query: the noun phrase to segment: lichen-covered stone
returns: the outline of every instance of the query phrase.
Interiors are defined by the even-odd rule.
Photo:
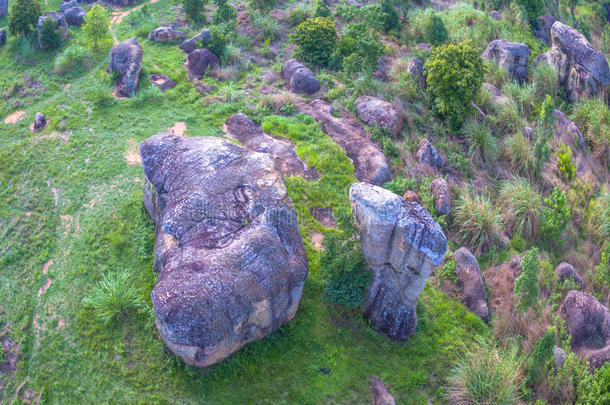
[[[288,85],[289,89],[293,92],[303,94],[312,94],[316,92],[320,89],[320,83],[314,76],[313,72],[301,63],[294,59],[289,59],[285,64],[282,70],[282,74],[284,79]]]

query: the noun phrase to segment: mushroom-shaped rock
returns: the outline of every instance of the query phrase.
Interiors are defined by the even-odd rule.
[[[282,71],[283,77],[291,91],[295,93],[306,94],[312,94],[316,92],[320,89],[320,83],[315,77],[311,70],[295,59],[293,59],[286,61]]]
[[[149,32],[148,39],[154,42],[177,42],[182,41],[186,38],[185,34],[181,31],[176,30],[170,27],[163,26],[155,29]]]
[[[190,81],[194,81],[202,79],[203,75],[212,70],[217,69],[220,65],[220,60],[216,55],[207,49],[197,49],[187,55],[187,60],[184,65],[187,69],[188,77]]]
[[[506,69],[510,77],[522,83],[527,81],[528,77],[528,66],[529,48],[524,44],[512,42],[502,39],[498,39],[489,43],[485,51],[483,52],[482,57],[488,60],[494,60]]]
[[[586,38],[575,29],[557,21],[552,24],[551,32],[552,46],[550,50],[536,58],[536,62],[546,62],[557,69],[559,84],[563,86],[569,99],[573,101],[598,96],[605,98],[609,97],[607,89],[610,84],[610,69],[606,58],[602,52],[594,50]]]
[[[354,183],[350,189],[350,200],[354,217],[361,231],[362,249],[363,256],[373,276],[362,310],[374,329],[386,334],[393,339],[406,339],[414,333],[417,321],[416,308],[417,300],[434,268],[442,262],[447,246],[447,240],[440,225],[434,221],[429,212],[418,203],[405,201],[397,195],[383,188],[366,183]]]
[[[578,274],[572,265],[566,262],[562,262],[554,269],[560,283],[562,283],[567,280],[569,280],[577,284],[581,290],[584,286],[584,281]]]
[[[45,20],[51,18],[55,20],[56,25],[56,29],[59,31],[62,41],[67,39],[68,35],[68,27],[65,16],[62,13],[54,11],[44,13],[44,14],[38,17],[37,24],[37,35],[38,45],[42,48],[46,47],[41,43],[41,32],[42,26]]]
[[[375,127],[379,127],[389,132],[390,134],[395,135],[399,132],[403,124],[402,118],[392,104],[381,99],[368,96],[361,96],[356,101],[357,117],[370,126]]]
[[[42,113],[38,112],[35,115],[35,119],[32,127],[35,132],[39,131],[45,127],[47,123],[45,116]]]
[[[419,148],[417,152],[417,162],[436,168],[441,168],[447,164],[447,158],[438,151],[426,138],[425,138],[420,141]]]
[[[440,215],[447,215],[451,208],[452,200],[450,191],[449,186],[445,179],[441,178],[437,178],[431,182],[430,187],[430,192],[433,198],[433,203],[436,213]]]
[[[110,57],[109,66],[107,70],[108,73],[114,72],[119,74],[120,78],[115,84],[115,88],[118,95],[126,97],[130,97],[136,92],[141,68],[143,52],[141,47],[134,36],[114,46],[110,52]]]
[[[567,329],[571,336],[571,349],[581,357],[588,357],[592,368],[599,368],[602,364],[610,359],[610,314],[607,308],[600,303],[591,295],[573,290],[568,293],[560,307],[559,312],[566,324]]]
[[[189,364],[202,367],[221,361],[248,343],[264,337],[295,316],[308,270],[307,258],[298,228],[297,218],[281,176],[270,154],[253,152],[227,140],[213,137],[192,138],[163,133],[153,136],[142,143],[139,150],[146,178],[144,186],[144,204],[156,223],[155,269],[160,275],[152,293],[152,300],[158,330],[169,349]]]
[[[467,248],[463,247],[452,254],[456,262],[456,266],[455,271],[457,279],[457,285],[460,299],[469,310],[487,322],[489,318],[489,312],[487,302],[487,296],[480,268],[476,258]]]

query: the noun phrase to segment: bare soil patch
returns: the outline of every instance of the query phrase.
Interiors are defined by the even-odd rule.
[[[7,116],[4,121],[5,124],[15,124],[20,121],[24,119],[26,115],[25,111],[19,110]]]

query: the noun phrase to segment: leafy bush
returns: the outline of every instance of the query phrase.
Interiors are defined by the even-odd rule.
[[[447,42],[449,38],[449,34],[444,22],[440,16],[433,14],[428,23],[425,27],[424,36],[427,41],[434,46],[438,46]]]
[[[515,280],[513,290],[514,296],[518,298],[517,310],[524,311],[536,304],[540,290],[538,284],[539,263],[538,262],[538,248],[533,248],[524,255],[521,264],[521,272]]]
[[[560,149],[558,152],[557,167],[560,172],[563,176],[569,180],[573,177],[575,173],[575,169],[572,160],[572,152],[570,147],[560,142]]]
[[[392,0],[381,0],[381,10],[383,13],[383,27],[386,32],[394,29],[398,28],[399,20],[399,16],[393,4]]]
[[[555,343],[556,330],[554,328],[550,328],[544,335],[537,340],[532,351],[529,356],[529,364],[528,377],[529,383],[535,386],[539,385],[543,377],[550,365],[553,358],[553,350]]]
[[[291,37],[292,41],[297,45],[297,55],[307,62],[321,66],[327,66],[337,41],[337,35],[335,23],[330,17],[317,17],[317,18],[309,19],[297,26],[294,33]]]
[[[237,11],[225,0],[213,0],[217,7],[215,12],[212,18],[214,24],[225,24],[232,25],[236,24]]]
[[[487,162],[493,162],[498,156],[498,145],[496,139],[491,132],[487,125],[474,120],[469,120],[465,125],[462,131],[467,144],[468,144],[468,152],[470,156],[475,156],[479,157]]]
[[[143,296],[143,292],[133,284],[130,273],[126,270],[120,270],[113,273],[109,273],[105,274],[98,284],[83,301],[86,306],[93,307],[97,316],[102,323],[107,324],[121,320],[131,313],[143,313],[147,308]]]
[[[473,195],[473,193],[467,191],[462,193],[456,205],[454,223],[458,238],[462,243],[475,250],[476,254],[485,253],[492,247],[500,244],[503,240],[501,217],[489,198],[483,195]]]
[[[555,187],[551,195],[544,199],[544,206],[542,214],[541,227],[542,234],[550,241],[556,241],[566,227],[571,216],[564,191],[557,187]]]
[[[502,212],[502,219],[507,229],[513,234],[520,235],[533,241],[538,236],[542,201],[540,196],[533,186],[526,180],[522,178],[516,178],[501,183],[499,199]]]
[[[480,337],[475,346],[469,349],[460,359],[452,371],[448,381],[447,398],[450,403],[459,404],[484,404],[505,405],[518,403],[521,395],[522,382],[520,361],[514,348],[503,350],[488,343]]]
[[[313,13],[313,17],[331,17],[332,15],[331,11],[326,4],[324,0],[315,0],[314,3]]]
[[[88,11],[85,17],[85,22],[82,29],[88,39],[94,43],[94,48],[97,49],[99,41],[109,36],[109,28],[110,22],[108,14],[105,8],[97,4]]]
[[[301,6],[296,8],[291,11],[288,18],[291,26],[295,27],[299,25],[304,22],[311,17],[309,13],[305,8]]]
[[[186,16],[192,20],[197,22],[201,21],[205,19],[204,9],[207,4],[208,0],[183,0],[183,10]]]
[[[20,34],[26,36],[30,35],[36,28],[38,18],[42,13],[41,5],[38,0],[16,0],[12,6],[8,18],[8,24],[9,32],[13,35],[18,35]]]
[[[47,48],[54,49],[58,48],[61,44],[62,39],[61,34],[57,28],[55,19],[53,17],[44,19],[40,31],[40,42],[41,46]]]
[[[333,63],[337,68],[342,66],[346,73],[351,74],[363,71],[371,72],[377,67],[379,58],[383,53],[385,48],[377,34],[362,22],[348,25],[345,33],[338,45],[336,51],[332,56]],[[336,61],[340,58],[340,63]]]
[[[209,28],[210,30],[211,37],[207,45],[207,49],[213,53],[220,58],[222,58],[226,51],[227,45],[227,39],[224,33],[220,30],[218,26],[213,25]]]
[[[459,127],[472,110],[471,103],[480,90],[486,69],[483,60],[478,52],[473,49],[466,41],[457,45],[445,45],[435,48],[425,64],[428,70],[427,79],[429,91],[433,96],[435,105],[438,112],[449,117],[452,127]]]
[[[584,405],[605,405],[610,404],[610,363],[606,361],[600,368],[596,370],[593,376],[585,380],[587,383],[581,383],[578,389],[578,403]]]

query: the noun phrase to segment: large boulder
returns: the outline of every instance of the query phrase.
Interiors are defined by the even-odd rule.
[[[304,94],[312,94],[316,92],[320,89],[320,84],[314,75],[311,70],[295,59],[291,59],[286,62],[282,70],[282,75],[290,90],[295,93]]]
[[[467,248],[463,247],[452,254],[456,262],[455,274],[456,272],[458,292],[460,299],[469,310],[480,317],[486,322],[489,320],[489,311],[487,303],[487,296],[480,268],[476,258]]]
[[[505,68],[511,78],[521,83],[528,81],[528,59],[530,51],[526,44],[511,42],[504,39],[498,39],[489,43],[485,51],[483,52],[482,57],[488,60],[495,60],[497,63]]]
[[[170,27],[163,26],[155,29],[149,32],[148,39],[154,42],[180,42],[184,41],[186,37],[184,32],[176,30]]]
[[[220,65],[220,60],[216,55],[207,49],[197,49],[187,55],[187,61],[184,63],[187,70],[189,80],[192,81],[201,80],[205,74],[212,70],[217,69]]]
[[[405,201],[400,197],[386,189],[366,183],[354,183],[350,189],[350,200],[354,217],[361,231],[362,251],[365,260],[373,276],[362,310],[374,329],[386,334],[393,339],[406,339],[414,333],[417,322],[416,308],[417,300],[434,268],[442,262],[447,246],[447,240],[440,225],[434,221],[429,212],[418,203]]]
[[[566,262],[562,262],[554,269],[560,283],[568,280],[577,284],[581,290],[584,286],[584,281],[578,274],[572,265]]]
[[[86,11],[80,7],[72,7],[65,10],[64,14],[67,24],[71,26],[81,26],[84,24],[84,20],[86,15]]]
[[[43,24],[45,20],[50,18],[54,19],[56,23],[56,27],[59,31],[62,41],[67,39],[68,35],[68,25],[65,17],[62,13],[54,11],[44,13],[44,14],[38,17],[37,24],[37,36],[38,44],[41,48],[45,48],[41,43],[41,29]]]
[[[581,357],[588,357],[589,359],[591,368],[598,368],[610,359],[610,313],[606,307],[600,303],[591,295],[573,290],[568,293],[559,309],[560,316],[564,319],[567,329],[571,336],[571,349]]]
[[[296,215],[286,191],[282,176],[269,154],[253,152],[230,141],[214,137],[192,138],[163,133],[144,140],[139,149],[146,178],[144,186],[144,205],[155,221],[156,235],[154,268],[160,275],[152,293],[152,300],[158,330],[169,349],[189,364],[201,367],[219,362],[250,342],[263,338],[294,317],[298,307],[308,270],[307,258],[298,228]]]
[[[356,101],[357,117],[370,126],[375,127],[380,127],[393,135],[396,135],[402,127],[403,121],[401,116],[391,103],[375,97],[365,96],[361,96]]]
[[[115,89],[118,96],[129,97],[136,93],[141,68],[143,52],[141,47],[134,36],[120,43],[113,47],[110,53],[110,57],[109,66],[107,70],[108,73],[114,72],[119,74],[120,78],[115,85]]]
[[[568,97],[571,101],[598,96],[607,99],[610,82],[610,69],[603,52],[595,51],[586,38],[575,29],[557,21],[552,25],[551,32],[552,46],[550,50],[536,58],[537,63],[546,62],[558,70],[558,81],[565,89]]]
[[[0,18],[8,14],[8,0],[0,0]]]

